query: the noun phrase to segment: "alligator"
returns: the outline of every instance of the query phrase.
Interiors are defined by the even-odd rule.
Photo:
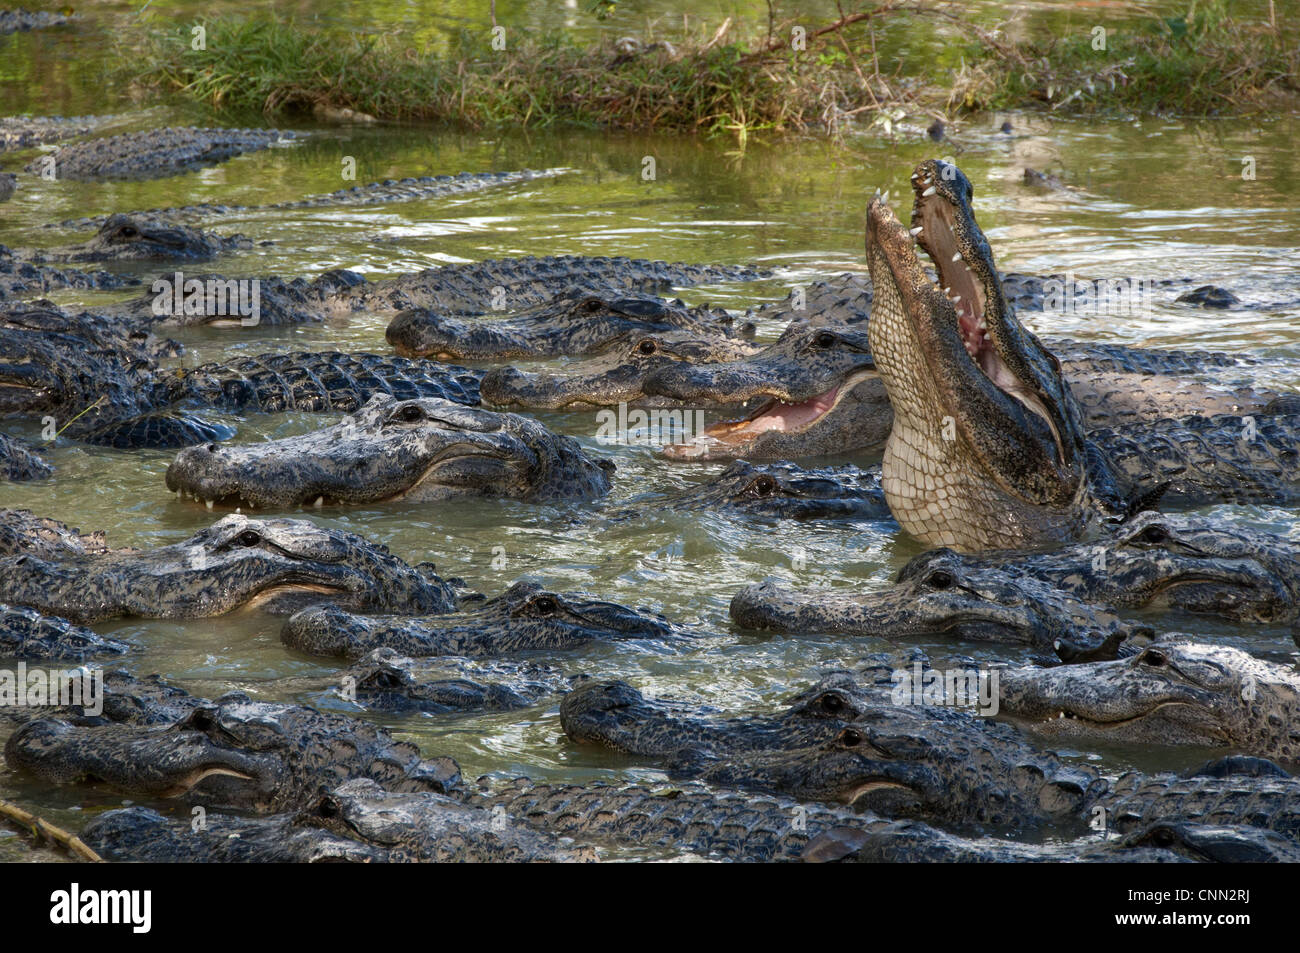
[[[91,698],[71,699],[65,705],[52,697],[47,704],[0,708],[0,717],[16,726],[41,718],[53,718],[79,726],[99,726],[113,724],[167,726],[182,720],[198,708],[212,704],[208,701],[167,683],[158,675],[137,677],[121,669],[103,669],[87,665],[84,669],[93,673],[102,673],[102,692],[98,699]]]
[[[693,363],[663,362],[625,381],[622,386],[654,406],[714,406],[758,402],[748,417],[711,424],[697,441],[663,448],[669,459],[784,459],[882,447],[895,418],[869,346],[869,327],[798,321],[762,351],[741,360]],[[1115,444],[1120,456],[1130,444],[1141,450],[1140,434],[1169,413],[1214,412],[1270,414],[1292,409],[1293,398],[1245,389],[1223,390],[1217,386],[1189,384],[1175,375],[1184,365],[1197,359],[1172,352],[1145,352],[1135,348],[1062,341],[1061,366],[1083,409],[1086,428],[1116,427],[1093,439]],[[599,391],[584,379],[538,382],[541,396],[529,391],[529,399],[541,404],[549,393],[564,392],[573,400]],[[1153,377],[1140,371],[1142,367],[1169,367],[1170,376]],[[1174,452],[1169,470],[1186,461]],[[496,393],[506,372],[496,371]],[[1233,422],[1219,421],[1225,435]],[[1241,433],[1243,425],[1238,416],[1234,433]],[[1175,422],[1158,424],[1173,431]]]
[[[60,180],[83,181],[158,178],[217,164],[244,153],[261,150],[302,135],[278,130],[163,127],[84,141],[60,147],[52,153],[34,159],[26,168],[28,172],[49,175]]]
[[[114,326],[101,316],[71,315],[51,308],[0,313],[0,414],[52,416],[66,436],[99,445],[123,448],[187,446],[230,434],[187,412],[192,408],[211,408],[232,412],[355,412],[377,393],[405,400],[432,396],[464,404],[477,404],[479,373],[458,366],[361,353],[303,352],[242,356],[193,368],[163,369],[155,359],[158,347],[144,328],[130,328],[142,338],[104,338],[100,328]]]
[[[1055,740],[1232,748],[1249,755],[1291,762],[1300,761],[1300,674],[1293,668],[1261,660],[1235,648],[1162,639],[1131,658],[1046,668],[1008,668],[999,670],[1000,712],[1020,721],[1029,732]]]
[[[1249,825],[1300,840],[1300,781],[1269,761],[1255,758],[1222,759],[1182,775],[1127,772],[1110,781],[1087,763],[1065,763],[1055,755],[1028,745],[1017,729],[944,706],[879,703],[893,677],[887,667],[877,677],[886,687],[863,686],[851,672],[833,673],[798,695],[788,709],[776,715],[717,718],[679,704],[650,703],[627,685],[589,682],[564,698],[561,721],[569,737],[655,761],[673,777],[693,778],[722,787],[850,804],[888,817],[914,818],[968,828],[1023,831],[1046,828],[1082,832],[1088,827],[1124,836],[1158,821],[1183,821],[1213,825]]]
[[[12,197],[17,188],[17,176],[12,173],[0,173],[0,202],[6,202]]]
[[[704,306],[688,308],[680,299],[669,301],[646,295],[616,297],[585,288],[568,290],[542,304],[499,319],[460,320],[425,307],[401,311],[387,327],[386,339],[401,356],[481,361],[536,357],[587,356],[634,336],[639,339],[648,333],[681,330],[703,337],[726,337],[733,333],[733,318],[725,311]]]
[[[702,336],[681,331],[633,336],[627,344],[610,347],[601,354],[570,366],[563,371],[526,372],[511,366],[492,369],[481,381],[481,399],[488,405],[532,410],[571,411],[623,404],[638,407],[681,406],[681,401],[645,396],[643,386],[646,377],[656,369],[678,362],[693,364],[739,360],[754,354],[759,348],[747,341],[717,336]]]
[[[736,460],[714,478],[687,488],[636,500],[603,514],[604,519],[625,520],[666,509],[681,511],[720,510],[767,518],[887,520],[891,518],[883,496],[878,467],[863,469],[849,465],[807,470],[791,463],[753,464]]]
[[[61,269],[46,265],[34,264],[4,245],[0,245],[0,301],[59,289],[98,290],[116,290],[138,286],[142,283],[140,277],[103,271],[88,272],[72,269]]]
[[[340,189],[330,193],[308,196],[301,199],[251,206],[232,204],[202,203],[178,207],[156,208],[137,213],[159,218],[197,217],[256,211],[335,207],[350,207],[424,200],[468,193],[494,187],[511,185],[564,174],[568,169],[528,170],[411,177],[396,180],[391,179]],[[104,216],[67,220],[57,223],[55,227],[66,228],[100,227],[106,221]],[[0,124],[0,147],[4,140],[4,126]]]
[[[0,10],[0,35],[4,35],[64,25],[77,18],[73,13],[57,13],[42,11],[18,10]]]
[[[1034,578],[1089,602],[1102,602],[1120,608],[1169,608],[1249,623],[1286,624],[1300,618],[1300,544],[1286,537],[1189,517],[1144,512],[1109,536],[1043,553],[1010,553],[961,556],[946,550],[930,551],[914,558],[898,573],[899,582],[911,585],[928,574],[933,564],[1000,575],[1010,584]]]
[[[1151,627],[1121,619],[1110,607],[1079,598],[1040,580],[967,563],[948,550],[938,550],[890,587],[873,591],[849,590],[796,590],[771,580],[745,587],[732,598],[729,615],[741,628],[789,633],[835,633],[891,639],[934,638],[1029,645],[1041,659],[1072,661],[1095,658],[1115,658],[1122,649],[1152,637]]]
[[[276,275],[235,278],[218,274],[178,273],[161,278],[143,296],[100,311],[131,322],[241,327],[251,322],[252,316],[233,314],[230,289],[257,289],[258,324],[281,325],[319,321],[337,314],[384,311],[432,313],[431,321],[530,308],[546,311],[551,302],[565,299],[566,289],[591,288],[617,303],[619,295],[633,295],[624,308],[657,312],[669,306],[647,295],[677,285],[758,278],[762,273],[746,267],[700,265],[608,257],[554,256],[488,260],[466,264],[452,264],[370,281],[355,272],[337,268],[311,279],[286,279]],[[701,309],[695,324],[720,335],[731,318],[724,313]],[[692,321],[689,316],[672,320]]]
[[[29,608],[0,604],[0,658],[22,660],[49,660],[82,662],[92,658],[124,654],[131,646],[119,640],[101,637],[90,630],[61,618],[43,615]]]
[[[424,759],[415,745],[394,740],[384,728],[340,714],[324,713],[305,706],[254,702],[236,691],[198,706],[175,722],[159,725],[120,723],[81,725],[57,718],[35,718],[10,735],[3,752],[9,768],[50,784],[99,783],[134,797],[177,798],[213,809],[235,809],[264,814],[305,807],[326,791],[351,778],[369,778],[389,790],[445,792],[460,784],[459,766],[449,758]]]
[[[29,607],[83,624],[118,617],[199,618],[219,615],[246,606],[261,606],[269,611],[285,613],[326,600],[360,610],[418,613],[449,612],[459,604],[453,586],[437,577],[429,563],[415,568],[359,536],[293,519],[256,520],[232,513],[180,543],[149,550],[115,549],[92,553],[66,553],[49,558],[33,553],[0,558],[0,601]]]
[[[533,650],[566,650],[597,641],[629,639],[670,639],[684,632],[653,613],[575,594],[551,592],[532,582],[517,582],[496,598],[458,612],[434,614],[427,618],[355,614],[326,606],[309,607],[288,619],[280,632],[283,644],[310,655],[358,658],[377,648],[387,647],[412,657],[456,655],[474,658],[491,658]]]
[[[532,706],[540,700],[568,689],[572,681],[556,668],[540,663],[461,658],[456,656],[409,658],[390,648],[378,648],[368,653],[338,676],[339,694],[368,710],[404,713],[417,711],[431,714],[508,711]]]
[[[472,807],[445,795],[428,792],[393,793],[367,778],[355,778],[341,784],[298,812],[259,819],[209,813],[196,831],[187,817],[181,825],[146,807],[107,812],[85,828],[83,839],[114,860],[161,862],[581,862],[597,860],[597,852],[506,821],[500,814]]]
[[[53,472],[53,467],[24,442],[0,432],[0,479],[12,481],[31,481],[49,477]]]
[[[469,496],[485,496],[539,502],[595,499],[609,491],[613,462],[588,456],[572,437],[557,435],[529,417],[486,411],[435,398],[403,400],[377,394],[358,412],[335,425],[299,436],[238,447],[214,444],[188,448],[180,452],[165,474],[168,490],[206,502],[264,508],[304,505],[352,505],[386,501],[439,502]]]
[[[0,509],[0,557],[28,554],[37,558],[54,560],[103,554],[109,551],[105,535],[102,531],[85,534],[57,520],[37,516],[26,510]]]
[[[58,247],[13,251],[14,257],[37,264],[69,262],[204,260],[228,251],[252,248],[254,243],[244,234],[227,236],[149,215],[116,213],[108,217],[92,237],[81,243]]]
[[[0,118],[0,153],[42,145],[89,134],[115,117],[99,116],[64,117],[55,116],[9,116]]]

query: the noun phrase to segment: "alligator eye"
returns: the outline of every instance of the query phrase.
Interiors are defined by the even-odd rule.
[[[413,404],[408,404],[395,412],[391,419],[402,422],[413,423],[422,421],[426,419],[425,411],[419,405]]]
[[[538,613],[544,615],[549,615],[559,611],[559,605],[553,596],[545,595],[538,597],[532,601],[531,606]]]
[[[341,816],[340,804],[332,797],[326,797],[322,798],[317,807],[316,813],[320,818],[331,819],[336,818]]]
[[[1157,523],[1144,528],[1137,538],[1143,542],[1155,544],[1160,544],[1169,541],[1171,535],[1167,527]]]
[[[118,231],[118,236],[125,238],[133,238],[139,235],[138,229],[130,225],[121,227]]]
[[[1166,665],[1168,661],[1167,657],[1159,650],[1149,649],[1139,657],[1139,660],[1145,664],[1155,667],[1161,667]]]
[[[1158,827],[1152,833],[1152,841],[1159,847],[1168,847],[1173,845],[1176,839],[1173,831],[1166,827]]]
[[[236,537],[235,542],[239,545],[245,547],[253,547],[259,545],[262,541],[262,537],[258,532],[251,530],[246,530]]]
[[[849,748],[855,747],[861,744],[863,740],[863,736],[858,730],[851,728],[844,728],[837,737],[837,741],[841,746]]]
[[[597,298],[588,298],[580,306],[583,311],[590,314],[598,312],[604,309],[605,305],[603,301]]]
[[[648,356],[654,354],[658,350],[657,343],[651,339],[646,339],[639,342],[636,349],[639,354]]]
[[[768,496],[775,492],[777,488],[777,482],[771,475],[762,475],[755,480],[751,485],[751,489],[759,496]]]
[[[956,580],[952,573],[946,570],[939,569],[932,572],[925,578],[925,584],[930,588],[941,591],[950,589],[956,584]]]
[[[837,336],[831,332],[823,331],[816,335],[813,342],[815,346],[822,348],[832,348],[838,341]]]
[[[823,709],[827,712],[833,714],[838,713],[845,708],[845,700],[843,696],[836,692],[828,692],[822,696],[821,703]]]

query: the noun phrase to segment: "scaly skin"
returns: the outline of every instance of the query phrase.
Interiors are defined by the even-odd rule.
[[[0,556],[30,555],[42,559],[73,558],[107,553],[109,549],[103,531],[85,534],[57,520],[39,517],[26,510],[1,509],[0,514]]]
[[[0,35],[29,31],[63,25],[75,19],[75,15],[42,11],[20,10],[0,10]]]
[[[112,117],[85,116],[79,117],[0,117],[0,153],[56,142],[90,133],[108,121]]]
[[[681,402],[673,399],[646,397],[643,388],[645,380],[653,371],[679,362],[692,364],[734,360],[754,354],[759,349],[753,344],[725,337],[692,335],[688,332],[660,332],[631,338],[630,343],[611,347],[603,354],[567,367],[563,371],[524,372],[512,367],[497,368],[488,372],[481,383],[482,401],[491,406],[557,411],[584,410],[623,403],[636,407],[681,407]]]
[[[498,597],[448,615],[446,610],[427,618],[357,615],[323,606],[306,609],[291,617],[282,628],[281,639],[289,647],[314,655],[359,658],[372,649],[387,647],[411,657],[456,655],[477,658],[490,658],[531,650],[565,650],[597,640],[624,639],[664,639],[683,634],[660,616],[612,603],[544,590],[535,583],[519,582]]]
[[[30,554],[0,558],[0,601],[24,605],[82,623],[118,617],[193,618],[216,616],[250,604],[262,605],[271,611],[286,612],[325,600],[358,609],[415,613],[450,611],[458,603],[454,592],[425,565],[413,567],[355,534],[318,528],[308,521],[287,519],[255,520],[233,513],[183,542],[147,551],[115,549],[100,553],[71,553],[44,558]]]
[[[296,200],[252,206],[204,203],[179,207],[152,209],[138,214],[161,218],[199,217],[260,210],[360,206],[418,201],[468,193],[498,186],[506,186],[562,174],[566,169],[537,170],[412,177],[373,183],[341,189],[331,193],[309,196]],[[105,217],[92,217],[60,222],[59,227],[100,227],[105,221]],[[0,144],[3,143],[4,127],[0,124]]]
[[[271,130],[247,129],[164,128],[128,133],[100,139],[92,139],[61,147],[52,154],[55,177],[60,180],[80,181],[154,178],[174,175],[197,168],[218,164],[240,154],[263,149],[283,140],[295,138],[295,134]],[[47,158],[41,157],[28,165],[26,172],[41,173]]]
[[[302,504],[354,505],[382,501],[435,502],[470,496],[516,499],[534,502],[595,499],[609,490],[613,462],[588,456],[572,437],[557,435],[528,417],[490,412],[432,398],[404,401],[376,394],[360,411],[335,425],[300,436],[239,447],[211,445],[182,450],[166,472],[168,490],[222,505],[284,508]]]
[[[472,659],[453,656],[412,659],[390,648],[379,648],[370,652],[340,674],[340,681],[347,679],[356,703],[371,711],[420,712],[432,714],[507,711],[528,707],[569,687],[571,681],[557,669],[541,663]]]
[[[1015,553],[960,557],[950,553],[938,555],[941,561],[999,573],[1012,582],[1032,577],[1089,602],[1101,602],[1121,608],[1170,608],[1245,622],[1283,625],[1300,617],[1300,545],[1286,537],[1212,523],[1199,518],[1144,513],[1106,537],[1046,553]],[[928,553],[918,556],[900,571],[900,580],[911,580],[926,573],[936,554]]]
[[[53,467],[49,464],[25,443],[7,435],[0,433],[0,480],[19,481],[30,481],[49,477],[53,472]]]
[[[1010,668],[999,671],[1000,712],[1021,720],[1029,732],[1055,740],[1131,744],[1182,745],[1231,748],[1258,757],[1296,761],[1300,748],[1300,676],[1292,669],[1257,659],[1240,650],[1229,647],[1161,640],[1130,659],[1094,662],[1050,668]]]
[[[37,718],[18,729],[5,744],[5,758],[9,768],[47,782],[66,784],[97,782],[133,796],[175,798],[217,809],[230,808],[264,814],[305,807],[327,790],[350,778],[368,778],[391,790],[444,792],[459,784],[459,769],[451,759],[424,760],[414,745],[393,740],[387,731],[367,722],[298,705],[257,703],[236,692],[198,707],[174,723],[160,726],[123,723],[79,725],[53,718]]]
[[[85,290],[113,290],[138,286],[142,283],[139,277],[102,271],[88,272],[71,269],[60,269],[28,262],[6,246],[0,245],[0,301],[35,295],[42,295],[50,291],[70,288]]]
[[[79,662],[102,656],[120,655],[129,650],[130,646],[118,640],[100,637],[90,630],[57,617],[43,615],[31,609],[0,604],[0,658],[22,660],[50,660]]]
[[[735,461],[715,477],[687,489],[672,492],[665,498],[653,497],[643,502],[636,502],[603,514],[604,519],[623,520],[666,508],[681,511],[719,510],[741,512],[753,517],[808,519],[854,519],[883,520],[891,518],[880,487],[879,467],[863,469],[852,466],[806,469],[787,463],[753,465],[744,461]]]
[[[772,580],[750,585],[735,595],[729,608],[733,621],[745,628],[794,633],[840,633],[892,639],[931,638],[1022,644],[1051,659],[1115,658],[1127,639],[1150,635],[1150,628],[1122,620],[1107,606],[1082,600],[1045,582],[996,569],[989,569],[944,549],[926,554],[923,565],[917,559],[893,586],[876,591],[836,590],[794,590]]]
[[[419,308],[401,311],[385,331],[387,340],[401,356],[480,361],[523,358],[590,355],[634,337],[639,340],[654,332],[684,331],[699,337],[725,337],[731,333],[733,320],[726,312],[705,307],[688,308],[680,300],[670,301],[647,295],[622,297],[583,288],[567,291],[541,305],[521,311],[506,318],[462,320],[442,314],[440,309]],[[479,311],[488,310],[480,302]]]

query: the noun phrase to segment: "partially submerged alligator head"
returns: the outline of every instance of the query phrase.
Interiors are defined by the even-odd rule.
[[[389,325],[385,337],[401,356],[480,361],[535,357],[579,356],[596,353],[628,336],[685,329],[697,335],[725,337],[733,333],[733,319],[724,312],[703,307],[689,308],[679,300],[668,301],[649,295],[619,295],[577,288],[560,294],[547,302],[504,318],[467,320],[440,314],[428,309],[403,310]],[[490,299],[481,302],[480,313],[491,312]]]
[[[1055,357],[1022,327],[1006,306],[988,245],[970,213],[971,184],[954,166],[933,161],[921,164],[914,176],[913,236],[881,198],[873,199],[867,211],[867,256],[875,291],[869,331],[872,351],[895,414],[883,461],[883,484],[890,507],[902,527],[923,542],[967,551],[1053,543],[1080,535],[1088,520],[1089,472],[1081,418]],[[935,262],[940,285],[931,281],[917,256],[917,242]]]
[[[758,405],[746,418],[709,425],[695,442],[665,446],[663,453],[671,459],[692,460],[743,458],[772,459],[842,452],[845,448],[836,420],[850,420],[862,447],[880,443],[887,437],[891,418],[885,388],[879,379],[865,329],[839,326],[813,326],[802,322],[789,327],[777,341],[745,360],[711,364],[675,364],[650,373],[642,386],[647,397],[669,399],[692,407],[758,401]]]
[[[312,603],[331,602],[357,609],[419,613],[450,611],[458,603],[454,592],[426,564],[415,568],[359,536],[293,519],[256,520],[232,513],[185,541],[149,551],[113,549],[100,553],[71,553],[44,558],[27,554],[0,558],[0,600],[25,605],[82,623],[122,616],[153,618],[191,618],[215,616],[246,606],[260,606],[274,612],[289,612]]]
[[[493,657],[535,650],[564,650],[599,640],[634,639],[665,639],[681,635],[681,631],[656,614],[580,595],[548,591],[532,582],[518,582],[494,599],[458,611],[421,618],[390,616],[356,615],[336,607],[320,606],[303,610],[286,621],[280,639],[289,647],[315,655],[359,658],[374,649],[387,647],[411,657],[457,655],[475,658]]]
[[[608,491],[613,462],[588,456],[572,437],[557,435],[530,418],[481,410],[434,398],[400,401],[386,395],[376,395],[360,411],[333,426],[301,436],[237,447],[215,444],[184,449],[166,471],[168,489],[211,503],[281,508],[300,504],[345,505],[385,501],[432,502],[467,496],[486,496],[538,501],[596,498]]]
[[[227,250],[251,247],[252,242],[243,235],[223,236],[201,229],[141,213],[116,213],[109,216],[93,237],[82,243],[65,247],[39,250],[32,260],[77,262],[171,260],[201,260],[211,258]]]
[[[1000,670],[1000,705],[1002,713],[1021,720],[1029,731],[1055,740],[1214,747],[1230,747],[1255,756],[1296,762],[1300,753],[1300,676],[1292,669],[1258,659],[1238,649],[1224,646],[1161,640],[1131,658],[1049,668],[1012,668]]]
[[[744,628],[796,633],[838,633],[885,638],[930,638],[1027,644],[1051,659],[1114,658],[1128,639],[1152,634],[1148,627],[1126,622],[1104,606],[1088,603],[1039,580],[989,570],[965,562],[950,551],[941,549],[924,554],[906,565],[893,586],[875,591],[837,590],[794,590],[770,580],[741,589],[730,603],[731,619]]]

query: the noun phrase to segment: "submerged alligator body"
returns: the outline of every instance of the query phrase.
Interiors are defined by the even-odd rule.
[[[360,615],[325,606],[306,609],[286,620],[280,639],[289,647],[313,655],[358,658],[377,648],[390,648],[410,657],[447,656],[490,658],[536,650],[568,650],[594,641],[628,639],[668,640],[684,633],[656,614],[574,594],[561,594],[545,590],[535,583],[519,582],[498,597],[454,613],[418,618]]]
[[[1128,659],[1045,668],[1012,668],[999,670],[1000,713],[1019,720],[1029,732],[1052,740],[1232,748],[1248,755],[1290,762],[1300,761],[1300,675],[1290,668],[1257,659],[1237,648],[1162,640]]]
[[[255,520],[233,513],[181,543],[146,551],[124,549],[43,556],[30,553],[0,558],[0,601],[22,605],[84,623],[117,617],[192,618],[216,616],[244,606],[257,605],[282,613],[325,600],[358,609],[415,613],[450,611],[458,603],[453,589],[435,575],[428,563],[415,568],[355,534],[319,528],[305,520]]]
[[[19,10],[0,10],[0,35],[4,35],[64,25],[75,19],[75,15],[68,13],[55,13],[44,11]]]
[[[62,269],[46,265],[32,263],[6,246],[0,245],[0,302],[67,288],[86,290],[116,290],[138,286],[142,283],[139,277],[102,271],[89,272],[72,269]]]
[[[78,181],[157,178],[217,164],[246,152],[257,151],[294,138],[296,134],[274,130],[250,129],[181,128],[166,127],[87,140],[58,148],[54,153],[35,159],[27,167],[27,172],[42,173],[51,168],[55,179]]]
[[[0,604],[0,659],[76,661],[80,662],[88,659],[122,654],[129,650],[128,644],[118,640],[100,637],[91,630],[57,617],[47,616],[29,608]]]
[[[477,405],[479,373],[455,366],[378,355],[304,352],[247,356],[189,369],[161,369],[155,358],[162,347],[143,329],[119,326],[99,316],[70,314],[47,308],[5,312],[0,327],[0,415],[54,416],[69,437],[118,448],[186,446],[224,436],[207,423],[186,413],[195,408],[212,408],[234,412],[355,412],[378,393],[404,400],[431,397]]]
[[[469,496],[486,496],[538,502],[594,499],[608,491],[613,462],[588,456],[573,438],[557,435],[530,418],[487,411],[432,398],[402,401],[378,394],[355,414],[330,427],[300,436],[239,447],[216,445],[192,447],[181,452],[166,473],[167,488],[184,496],[224,504],[282,508],[299,504],[346,505],[385,501],[434,502]]]
[[[37,146],[89,134],[99,128],[112,117],[94,116],[70,117],[50,116],[46,117],[26,116],[0,117],[0,153]]]

